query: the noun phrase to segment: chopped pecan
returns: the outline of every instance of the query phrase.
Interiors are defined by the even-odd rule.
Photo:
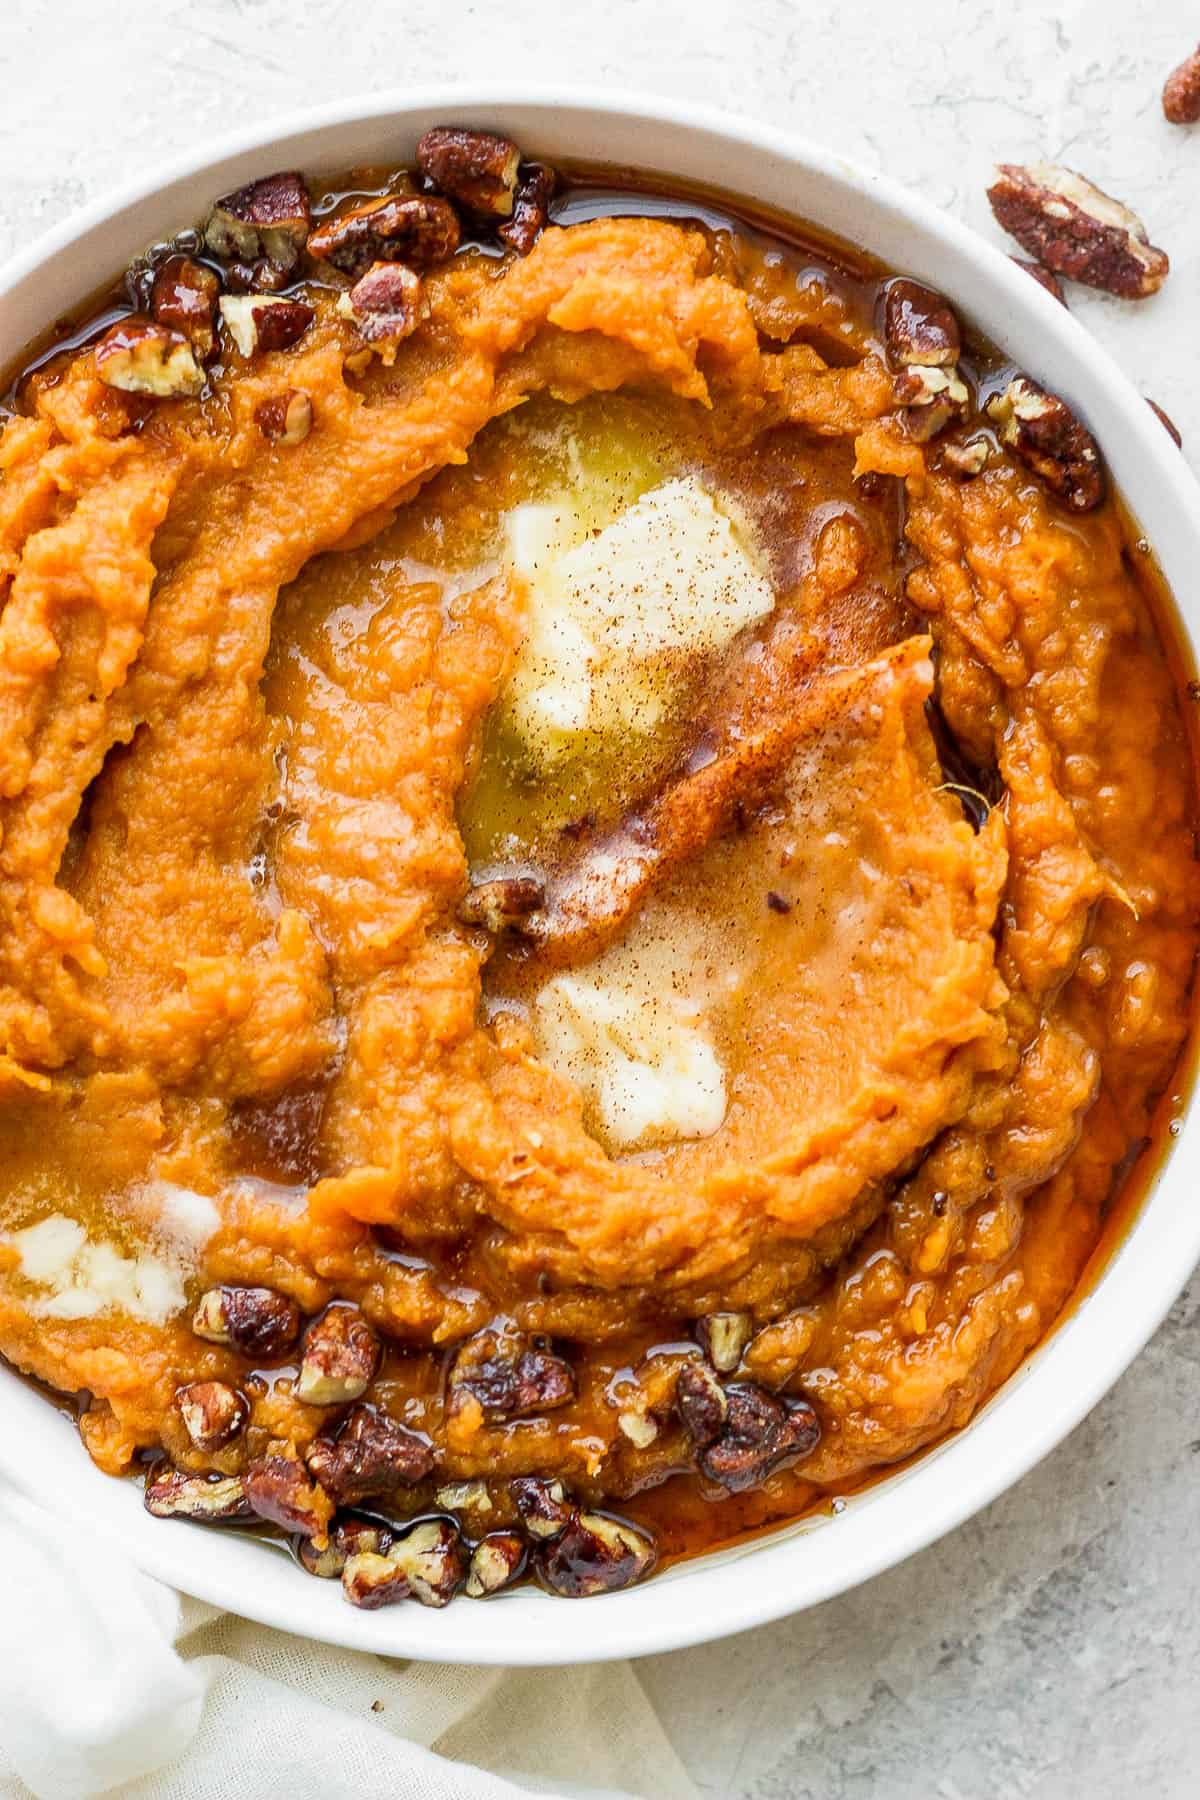
[[[1060,281],[1051,269],[1044,267],[1041,263],[1013,256],[1009,258],[1016,266],[1024,271],[1062,305],[1067,306],[1066,294]]]
[[[1170,417],[1159,404],[1147,396],[1147,403],[1176,443],[1178,447],[1182,448],[1182,435],[1178,428]]]
[[[241,1477],[220,1477],[203,1474],[187,1474],[160,1463],[150,1474],[145,1485],[144,1502],[147,1511],[159,1519],[176,1517],[205,1522],[218,1523],[249,1520],[253,1515]]]
[[[488,1488],[484,1482],[477,1480],[444,1485],[436,1490],[435,1501],[437,1506],[447,1512],[465,1511],[487,1513],[494,1509]]]
[[[315,318],[314,309],[305,302],[279,296],[247,295],[225,295],[220,302],[221,319],[241,354],[248,357],[260,351],[267,352],[290,348],[304,336]]]
[[[1167,78],[1162,91],[1163,111],[1167,121],[1178,124],[1191,124],[1200,121],[1200,47],[1173,70]]]
[[[557,184],[555,172],[547,165],[535,163],[521,166],[511,217],[498,227],[498,236],[507,246],[523,257],[528,254],[548,221],[549,209]]]
[[[472,886],[459,905],[458,916],[460,921],[471,926],[480,926],[496,936],[507,928],[519,930],[522,923],[543,906],[545,897],[543,883],[531,877],[509,877],[489,880]]]
[[[379,1339],[356,1306],[338,1303],[331,1306],[310,1325],[305,1335],[295,1393],[300,1402],[318,1406],[337,1406],[359,1398],[369,1385],[378,1368],[381,1352]]]
[[[199,1451],[209,1453],[224,1447],[240,1434],[249,1414],[249,1406],[245,1396],[226,1383],[213,1380],[186,1384],[176,1390],[175,1401],[191,1443]]]
[[[96,343],[93,354],[97,378],[107,386],[128,392],[162,398],[193,397],[203,388],[205,377],[190,341],[180,332],[147,318],[132,315],[112,326]]]
[[[406,1575],[386,1554],[366,1551],[346,1559],[341,1574],[344,1597],[353,1605],[364,1610],[374,1610],[409,1598],[410,1591]]]
[[[906,424],[909,435],[919,442],[927,442],[957,419],[965,415],[970,402],[970,393],[955,367],[947,368],[915,364],[897,377],[895,384],[896,401],[906,409]]]
[[[255,411],[255,419],[264,437],[269,441],[288,447],[293,447],[304,441],[311,431],[314,413],[310,397],[304,390],[289,388],[259,403]]]
[[[945,299],[927,286],[905,277],[888,282],[884,304],[884,338],[889,359],[894,369],[911,366],[950,367],[957,362],[961,349],[961,334],[956,317]]]
[[[300,1334],[302,1319],[300,1310],[293,1300],[269,1288],[222,1286],[205,1291],[198,1303],[192,1321],[192,1330],[196,1335],[209,1341],[230,1345],[247,1357],[268,1360],[277,1359],[293,1347]]]
[[[422,194],[398,194],[375,200],[322,223],[308,241],[309,253],[358,279],[375,263],[399,261],[424,269],[450,257],[458,247],[460,232],[457,216],[448,202],[438,196]]]
[[[246,1497],[252,1509],[258,1516],[291,1532],[315,1539],[319,1548],[326,1540],[328,1523],[333,1511],[330,1501],[319,1485],[310,1481],[304,1465],[295,1457],[284,1455],[267,1455],[251,1463],[246,1471],[244,1479]]]
[[[415,1525],[380,1555],[367,1552],[349,1557],[342,1572],[345,1597],[358,1607],[372,1609],[411,1597],[426,1606],[445,1607],[463,1583],[467,1565],[467,1553],[460,1532],[447,1520],[427,1520]]]
[[[334,1520],[330,1528],[328,1542],[324,1548],[318,1550],[310,1538],[301,1538],[296,1555],[303,1566],[310,1574],[326,1579],[339,1577],[351,1556],[363,1554],[385,1554],[394,1542],[395,1532],[381,1521],[347,1514]]]
[[[310,1471],[337,1503],[350,1506],[368,1497],[391,1495],[422,1480],[433,1468],[436,1454],[428,1441],[370,1405],[354,1406],[337,1437],[320,1436],[310,1446],[306,1458]]]
[[[480,1405],[485,1421],[493,1425],[560,1407],[574,1399],[576,1390],[574,1374],[563,1358],[532,1346],[515,1329],[488,1329],[480,1332],[463,1344],[457,1353],[449,1376],[452,1406],[460,1403],[464,1394],[470,1394]]]
[[[820,1429],[814,1410],[806,1400],[779,1400],[754,1384],[737,1384],[726,1388],[727,1417],[718,1437],[701,1450],[696,1463],[701,1472],[730,1491],[739,1492],[759,1484],[784,1462],[794,1461],[810,1453],[820,1438]]]
[[[225,285],[228,291],[238,294],[277,294],[291,282],[292,270],[281,268],[264,257],[253,262],[235,261],[223,265]]]
[[[252,264],[260,257],[286,273],[294,268],[307,241],[311,223],[311,209],[306,185],[301,174],[288,170],[260,178],[217,200],[205,227],[205,243],[214,254]]]
[[[469,1597],[478,1598],[489,1596],[516,1582],[525,1570],[526,1546],[520,1534],[514,1531],[497,1531],[487,1535],[476,1545],[472,1553],[464,1591]]]
[[[623,1435],[638,1449],[647,1449],[659,1436],[659,1425],[647,1408],[629,1405],[618,1413],[617,1424]]]
[[[418,166],[432,185],[472,212],[485,217],[508,218],[513,210],[520,160],[519,148],[506,138],[474,129],[442,126],[429,129],[415,147]]]
[[[177,254],[169,257],[156,270],[151,291],[150,310],[156,322],[178,332],[188,340],[200,362],[205,362],[212,356],[216,344],[214,320],[221,284],[213,270],[189,257]]]
[[[338,313],[352,322],[361,338],[384,354],[413,333],[421,322],[423,314],[422,280],[416,271],[399,262],[377,262],[348,290],[342,293],[337,304]]]
[[[510,1484],[510,1492],[530,1535],[540,1540],[551,1539],[563,1531],[574,1516],[575,1509],[568,1500],[563,1483],[556,1478],[529,1477],[515,1478]]]
[[[711,1368],[698,1358],[688,1361],[680,1371],[676,1386],[676,1404],[683,1423],[696,1444],[704,1446],[714,1442],[724,1426],[728,1411],[726,1391]]]
[[[1044,481],[1069,509],[1083,514],[1100,505],[1107,489],[1104,468],[1096,440],[1060,397],[1049,392],[1023,374],[1010,381],[1003,393],[989,399],[986,410],[998,428],[1002,443]]]
[[[579,1512],[553,1541],[536,1546],[533,1560],[540,1580],[554,1593],[570,1598],[587,1597],[628,1587],[646,1576],[655,1565],[658,1551],[651,1536],[627,1522],[596,1513]]]
[[[1075,172],[1059,165],[1042,162],[1027,166],[1001,164],[987,194],[997,221],[1039,262],[1056,273],[1126,298],[1144,297],[1158,290],[1170,269],[1167,254],[1150,243],[1144,226],[1136,214]]]
[[[963,442],[944,445],[941,451],[941,461],[963,480],[972,479],[984,471],[992,457],[993,447],[984,435],[976,435]]]
[[[753,1333],[753,1323],[750,1313],[735,1311],[719,1311],[700,1318],[696,1324],[696,1338],[715,1369],[722,1374],[733,1373],[739,1366],[744,1351]]]

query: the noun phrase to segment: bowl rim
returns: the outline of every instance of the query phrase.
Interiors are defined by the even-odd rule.
[[[743,1545],[677,1565],[646,1584],[581,1611],[531,1589],[507,1597],[504,1606],[358,1612],[258,1543],[201,1529],[166,1531],[144,1514],[133,1485],[101,1475],[44,1398],[7,1369],[0,1372],[0,1407],[16,1428],[0,1433],[0,1477],[119,1547],[142,1571],[226,1610],[323,1642],[421,1660],[519,1666],[561,1665],[656,1653],[699,1644],[781,1618],[844,1592],[931,1544],[1011,1486],[1064,1438],[1110,1388],[1159,1324],[1200,1258],[1200,1207],[1187,1206],[1187,1162],[1200,1160],[1200,1129],[1189,1094],[1181,1136],[1154,1171],[1134,1218],[1097,1279],[968,1425],[826,1517],[786,1526]],[[663,130],[772,160],[831,185],[930,236],[1019,331],[1036,329],[1038,372],[1052,365],[1062,391],[1084,390],[1103,443],[1099,412],[1119,431],[1130,487],[1159,515],[1179,574],[1200,564],[1200,488],[1135,388],[1090,333],[993,245],[900,184],[792,133],[699,104],[628,89],[496,82],[389,89],[294,111],[176,155],[152,173],[121,184],[44,233],[0,269],[0,300],[9,297],[5,326],[43,302],[42,285],[51,261],[75,251],[83,260],[98,232],[113,236],[112,267],[151,239],[130,240],[160,206],[167,221],[174,190],[212,177],[211,194],[251,176],[302,139],[364,126],[406,134],[433,116],[486,124],[508,114],[537,115],[564,128],[590,115],[636,136]],[[1200,613],[1175,581],[1176,605],[1189,649],[1200,640]],[[8,352],[15,355],[34,333],[17,326]],[[744,180],[730,188],[754,197]]]

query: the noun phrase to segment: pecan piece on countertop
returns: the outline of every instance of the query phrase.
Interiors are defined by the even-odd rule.
[[[517,1531],[498,1531],[489,1534],[479,1541],[472,1552],[464,1591],[468,1597],[481,1598],[495,1593],[517,1581],[524,1571],[527,1553],[524,1541]]]
[[[337,313],[351,321],[364,342],[378,349],[386,361],[390,350],[414,332],[422,320],[424,310],[421,276],[401,262],[375,262],[351,289],[342,293],[337,304]]]
[[[132,315],[113,325],[96,343],[93,353],[96,375],[103,384],[122,391],[161,398],[194,397],[203,389],[205,376],[191,344],[183,333],[153,320]]]
[[[156,322],[178,332],[188,340],[200,362],[208,361],[215,349],[215,313],[221,289],[220,281],[213,270],[187,256],[176,254],[167,258],[156,270],[151,290],[150,311]]]
[[[215,255],[250,264],[262,259],[285,273],[293,270],[307,241],[311,223],[311,209],[306,183],[297,171],[283,171],[255,180],[215,201],[205,228],[205,244]]]
[[[277,1359],[293,1347],[300,1335],[302,1316],[296,1302],[277,1291],[262,1287],[241,1287],[225,1285],[207,1290],[201,1297],[193,1315],[192,1331],[207,1341],[230,1345],[246,1357],[270,1360]]]
[[[457,1352],[449,1376],[451,1406],[461,1404],[463,1395],[470,1394],[477,1402],[487,1423],[495,1424],[526,1417],[567,1404],[575,1398],[576,1386],[572,1368],[561,1357],[537,1348],[515,1330],[487,1328],[466,1341]]]
[[[255,411],[255,420],[264,437],[270,442],[286,447],[293,447],[304,441],[311,431],[314,414],[311,398],[305,390],[289,388],[260,402]]]
[[[449,258],[458,247],[461,229],[452,205],[438,196],[423,194],[396,194],[376,200],[323,222],[309,239],[308,251],[316,259],[325,260],[357,280],[375,263],[398,261],[423,269]]]
[[[335,1518],[329,1529],[328,1542],[324,1548],[318,1550],[310,1538],[301,1538],[296,1552],[301,1565],[311,1574],[326,1579],[340,1577],[349,1558],[361,1554],[384,1555],[394,1542],[395,1534],[393,1529],[379,1520],[351,1514]]]
[[[1052,270],[1035,261],[1013,256],[1009,259],[1019,268],[1025,272],[1065,308],[1068,304],[1066,294],[1061,282]]]
[[[542,1541],[553,1538],[563,1531],[574,1516],[575,1509],[568,1499],[563,1483],[556,1478],[528,1476],[515,1478],[510,1483],[510,1492],[530,1535]]]
[[[424,133],[416,146],[416,161],[421,171],[433,186],[478,216],[506,219],[512,214],[520,164],[520,149],[509,139],[480,130],[449,126],[435,126]]]
[[[368,1387],[378,1368],[381,1354],[380,1339],[355,1305],[335,1302],[306,1329],[295,1393],[300,1402],[317,1406],[336,1406],[358,1399]]]
[[[691,1359],[680,1369],[675,1392],[677,1409],[685,1427],[696,1444],[704,1447],[715,1441],[724,1426],[728,1411],[726,1392],[713,1370],[703,1360]]]
[[[245,1496],[256,1515],[288,1531],[314,1539],[320,1548],[327,1541],[327,1526],[333,1512],[331,1501],[318,1484],[311,1481],[303,1463],[290,1455],[267,1455],[252,1462],[244,1473]]]
[[[175,1401],[190,1442],[199,1452],[210,1453],[224,1447],[242,1432],[249,1414],[249,1405],[245,1396],[227,1383],[211,1380],[190,1383],[176,1388]]]
[[[569,1598],[588,1597],[627,1588],[646,1576],[657,1562],[657,1549],[650,1535],[627,1522],[596,1513],[579,1512],[557,1538],[534,1549],[534,1565],[541,1582],[554,1593]]]
[[[361,1608],[373,1609],[411,1597],[424,1606],[445,1607],[462,1585],[467,1571],[467,1552],[460,1532],[448,1520],[426,1520],[416,1524],[381,1554],[366,1552],[349,1557],[342,1572],[343,1590],[348,1601]]]
[[[1197,48],[1175,68],[1167,78],[1162,91],[1163,111],[1167,121],[1178,124],[1191,124],[1200,121],[1200,48]]]
[[[897,278],[887,284],[884,303],[884,338],[889,360],[894,368],[913,366],[950,367],[956,363],[961,352],[961,332],[955,315],[943,296],[921,283],[905,278]]]
[[[148,1476],[145,1487],[144,1506],[156,1518],[181,1518],[213,1523],[246,1521],[254,1516],[246,1495],[244,1483],[240,1477],[216,1477],[205,1474],[188,1474],[160,1463]]]
[[[722,1374],[732,1374],[739,1366],[743,1353],[753,1334],[753,1321],[751,1315],[743,1311],[717,1311],[697,1320],[695,1330],[697,1340],[715,1369]]]
[[[315,311],[308,303],[280,296],[245,294],[222,296],[219,309],[221,319],[240,353],[247,358],[260,351],[266,352],[291,348],[306,334],[315,317]]]
[[[754,1384],[734,1384],[725,1389],[727,1417],[718,1437],[700,1451],[696,1464],[702,1473],[732,1492],[740,1492],[762,1483],[779,1465],[807,1456],[816,1446],[821,1432],[814,1409],[808,1401],[778,1399]]]
[[[1099,448],[1094,438],[1061,397],[1047,391],[1027,376],[1021,375],[1011,379],[1004,391],[987,401],[986,411],[997,427],[1001,442],[1034,472],[1072,510],[1081,514],[1093,510],[1104,500],[1106,479]]]
[[[1176,443],[1177,447],[1182,448],[1182,434],[1171,418],[1157,402],[1147,396],[1147,403]]]
[[[1151,244],[1139,217],[1076,172],[1059,165],[1041,162],[1025,166],[1001,163],[987,195],[998,223],[1035,259],[1053,272],[1126,298],[1144,297],[1158,290],[1170,269],[1167,254]]]
[[[499,226],[497,234],[502,242],[522,256],[527,255],[548,222],[550,205],[557,187],[556,172],[545,164],[534,163],[521,166],[511,217]]]
[[[473,885],[459,904],[457,916],[462,923],[483,928],[497,936],[508,927],[519,931],[523,922],[544,905],[545,893],[543,884],[534,877],[497,878]]]
[[[310,1472],[339,1505],[353,1505],[369,1497],[390,1495],[416,1484],[432,1471],[436,1452],[427,1440],[368,1404],[355,1405],[337,1436],[318,1436],[310,1446],[306,1458]]]

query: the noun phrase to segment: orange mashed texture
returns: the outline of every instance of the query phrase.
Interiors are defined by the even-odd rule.
[[[394,1345],[374,1397],[435,1438],[446,1477],[557,1470],[584,1492],[636,1494],[680,1466],[677,1437],[638,1450],[617,1431],[612,1381],[715,1305],[754,1314],[753,1376],[809,1395],[824,1435],[808,1464],[704,1515],[753,1524],[908,1453],[964,1420],[1048,1329],[1079,1279],[1119,1173],[1144,1139],[1185,1037],[1197,934],[1191,758],[1169,663],[1116,507],[1072,521],[1008,461],[964,485],[938,472],[890,424],[891,381],[869,327],[749,249],[666,222],[627,218],[549,229],[523,262],[462,258],[430,279],[431,317],[389,368],[348,376],[346,328],[326,306],[298,349],[231,363],[213,398],[143,409],[101,386],[82,354],[0,436],[0,1227],[9,1233],[56,1212],[127,1241],[130,1196],[165,1182],[213,1198],[220,1220],[187,1272],[189,1294],[215,1281],[270,1284],[311,1309],[350,1296]],[[536,397],[566,406],[622,390],[674,421],[713,468],[738,465],[750,512],[771,524],[779,631],[819,644],[806,718],[773,804],[670,874],[667,894],[764,969],[731,1028],[729,1113],[717,1133],[645,1156],[609,1155],[570,1084],[538,1058],[519,1008],[486,1009],[487,945],[455,918],[469,875],[458,813],[524,626],[523,595],[494,569],[471,586],[438,575],[487,510],[521,495],[520,469],[487,425]],[[86,1401],[80,1425],[92,1456],[114,1473],[159,1444],[183,1467],[236,1469],[274,1443],[305,1447],[326,1416],[293,1400],[286,1371],[252,1378],[253,1418],[242,1444],[205,1458],[187,1445],[171,1400],[180,1381],[248,1378],[234,1351],[193,1337],[187,1318],[47,1317],[0,1238],[0,1351],[20,1369]],[[580,1398],[552,1418],[450,1431],[441,1410],[442,1351],[500,1314],[571,1345]],[[1005,797],[974,832],[939,765],[926,717],[936,658],[941,711],[978,766],[998,768]],[[264,443],[254,409],[286,384],[312,396],[315,428],[297,448]],[[680,1544],[704,1509],[675,1482],[644,1513]],[[867,506],[855,470],[903,478],[907,544],[897,551],[894,501]],[[762,895],[784,885],[791,910],[770,914]]]

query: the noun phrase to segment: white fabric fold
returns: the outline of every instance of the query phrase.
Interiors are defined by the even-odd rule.
[[[139,1571],[112,1545],[63,1522],[0,1483],[0,1793],[39,1800],[75,1800],[112,1791],[141,1800],[228,1800],[279,1794],[297,1800],[516,1800],[527,1794],[562,1796],[564,1800],[694,1800],[697,1792],[660,1726],[630,1663],[559,1670],[500,1670],[405,1663],[338,1649],[261,1627],[183,1597]]]

